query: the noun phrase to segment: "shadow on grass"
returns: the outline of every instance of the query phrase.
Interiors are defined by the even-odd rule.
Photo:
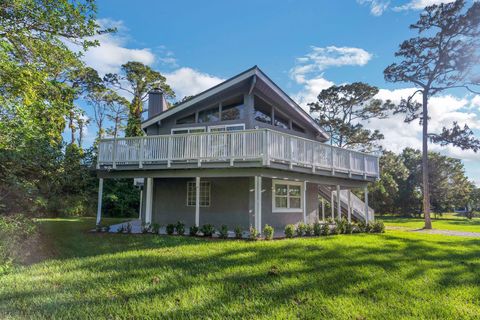
[[[375,235],[356,235],[263,242],[226,241],[222,242],[188,238],[133,235],[102,235],[81,233],[68,240],[81,242],[60,246],[62,258],[22,269],[0,281],[3,287],[14,284],[9,290],[0,289],[0,313],[17,317],[30,316],[38,317],[81,318],[114,317],[211,318],[240,318],[267,317],[284,312],[293,317],[308,318],[313,317],[330,318],[346,312],[345,317],[367,317],[374,309],[376,318],[414,315],[405,304],[415,300],[438,296],[461,286],[477,286],[480,281],[478,270],[480,240],[472,239],[455,242],[447,239],[431,241],[421,237],[417,238],[391,234]],[[440,317],[445,316],[442,312],[456,312],[450,307],[450,311],[436,310],[440,306],[425,304],[424,309],[415,311],[421,314]],[[347,298],[352,309],[336,307],[334,302]],[[62,234],[74,231],[60,223]],[[414,290],[427,282],[429,287]],[[75,255],[69,250],[79,250]]]

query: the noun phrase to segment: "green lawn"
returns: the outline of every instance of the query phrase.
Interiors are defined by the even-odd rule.
[[[40,251],[39,262],[19,269],[0,277],[0,318],[79,318],[83,319],[124,318],[182,318],[199,319],[252,318],[392,319],[409,318],[414,319],[429,318],[446,319],[477,318],[480,313],[480,239],[422,234],[399,231],[389,231],[385,234],[364,234],[258,242],[205,240],[198,238],[169,237],[149,235],[94,234],[86,231],[94,225],[93,219],[56,219],[42,221],[45,248]]]
[[[468,219],[462,216],[454,214],[446,214],[441,217],[440,216],[436,219],[432,217],[432,224],[434,229],[449,230],[465,231],[470,232],[480,232],[480,218]],[[423,218],[407,218],[392,216],[384,216],[377,218],[383,220],[386,226],[401,227],[412,229],[419,229],[423,228],[424,224]]]

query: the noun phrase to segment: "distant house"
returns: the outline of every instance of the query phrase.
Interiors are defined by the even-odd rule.
[[[331,146],[325,143],[329,138],[328,134],[296,103],[256,66],[171,108],[167,104],[161,91],[149,92],[148,119],[141,124],[147,136],[131,138],[105,139],[99,143],[98,174],[100,179],[99,204],[97,223],[101,218],[101,192],[104,178],[139,178],[143,185],[140,216],[143,223],[157,223],[162,225],[183,221],[187,226],[204,224],[240,226],[246,229],[253,226],[260,230],[266,223],[277,228],[301,222],[311,222],[328,217],[337,218],[343,215],[349,219],[373,220],[373,210],[349,191],[355,188],[363,188],[380,176],[377,156]],[[324,199],[334,204],[331,211],[325,212]]]

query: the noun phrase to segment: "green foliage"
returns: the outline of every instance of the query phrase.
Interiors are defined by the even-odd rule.
[[[321,230],[321,234],[322,236],[326,236],[330,234],[330,225],[329,223],[325,223],[323,224],[322,225]]]
[[[159,234],[161,226],[159,225],[161,224],[156,223],[154,223],[152,224],[150,229],[153,234]]]
[[[384,222],[380,220],[377,220],[372,223],[372,226],[370,231],[373,233],[384,233],[385,231],[385,227]]]
[[[179,221],[178,221],[175,226],[176,233],[179,235],[184,235],[185,233],[185,224],[183,222]]]
[[[314,225],[312,224],[306,224],[305,227],[305,236],[313,236],[314,234]]]
[[[175,230],[176,225],[174,224],[167,224],[166,229],[166,233],[169,235],[173,235]]]
[[[259,232],[258,231],[255,227],[251,226],[250,225],[249,232],[249,239],[252,240],[257,240],[259,236]]]
[[[329,234],[332,235],[336,235],[340,233],[340,231],[337,224],[335,223],[333,223],[330,227]]]
[[[215,232],[215,227],[211,224],[204,224],[201,228],[200,230],[203,234],[204,237],[211,237]]]
[[[306,224],[302,222],[298,223],[298,224],[296,228],[296,235],[300,237],[304,235],[307,228]]]
[[[151,226],[148,222],[147,224],[142,224],[141,228],[141,232],[144,234],[151,232]]]
[[[322,224],[318,221],[316,221],[313,225],[313,235],[316,236],[320,236],[322,233]]]
[[[220,229],[218,230],[219,232],[219,237],[223,239],[227,239],[228,237],[228,226],[226,225],[221,225]]]
[[[294,237],[296,228],[295,227],[293,224],[289,224],[285,226],[285,230],[284,231],[286,238],[292,238]]]
[[[344,229],[344,233],[347,234],[352,234],[354,230],[354,224],[352,223],[347,222],[345,225]]]
[[[271,226],[267,224],[266,224],[263,230],[263,234],[264,234],[266,240],[270,240],[273,239],[274,233],[274,228]]]
[[[131,217],[138,216],[139,200],[140,193],[139,189],[134,186],[132,179],[106,179],[104,182],[104,196],[102,210],[110,216],[113,217]]]
[[[347,221],[346,219],[342,218],[341,220],[337,220],[336,222],[336,226],[339,234],[344,234],[346,230],[346,226],[348,222]]]
[[[199,228],[198,226],[192,226],[189,228],[189,232],[190,236],[196,236],[198,234]]]
[[[234,228],[235,238],[240,239],[242,239],[243,235],[243,231],[241,227],[239,226],[237,226]]]

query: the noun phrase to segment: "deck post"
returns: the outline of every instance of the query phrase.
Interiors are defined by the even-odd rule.
[[[321,203],[322,217],[322,221],[325,222],[325,206],[324,199],[322,196]]]
[[[341,207],[340,190],[340,185],[337,185],[336,188],[337,204],[337,216],[339,222],[341,219]]]
[[[139,218],[137,219],[141,220],[142,211],[143,197],[143,187],[141,187],[140,190],[140,197],[139,212]]]
[[[302,204],[303,206],[303,218],[305,225],[307,222],[307,203],[306,199],[307,191],[307,181],[304,181],[303,184]]]
[[[153,178],[147,178],[146,181],[146,201],[145,220],[145,224],[151,224],[152,220],[152,212],[153,192]]]
[[[260,234],[262,229],[261,222],[262,200],[262,177],[258,176],[255,176],[254,180],[255,180],[254,192],[255,208],[255,228]]]
[[[195,185],[196,191],[195,214],[195,226],[199,227],[200,223],[199,218],[200,220],[200,177],[196,177],[196,183]]]
[[[351,192],[352,191],[348,190],[348,215],[347,220],[348,218],[348,223],[351,223],[352,205],[351,198]]]
[[[365,199],[364,204],[365,202],[365,219],[366,223],[368,223],[370,219],[369,218],[369,212],[368,195],[368,187],[365,187],[364,189]]]
[[[99,181],[98,197],[97,210],[96,225],[99,225],[101,221],[102,202],[103,194],[103,178],[100,178]]]
[[[331,206],[331,210],[332,220],[334,220],[334,206],[335,208],[334,203],[334,192],[332,189],[331,194],[331,200],[330,202]]]

